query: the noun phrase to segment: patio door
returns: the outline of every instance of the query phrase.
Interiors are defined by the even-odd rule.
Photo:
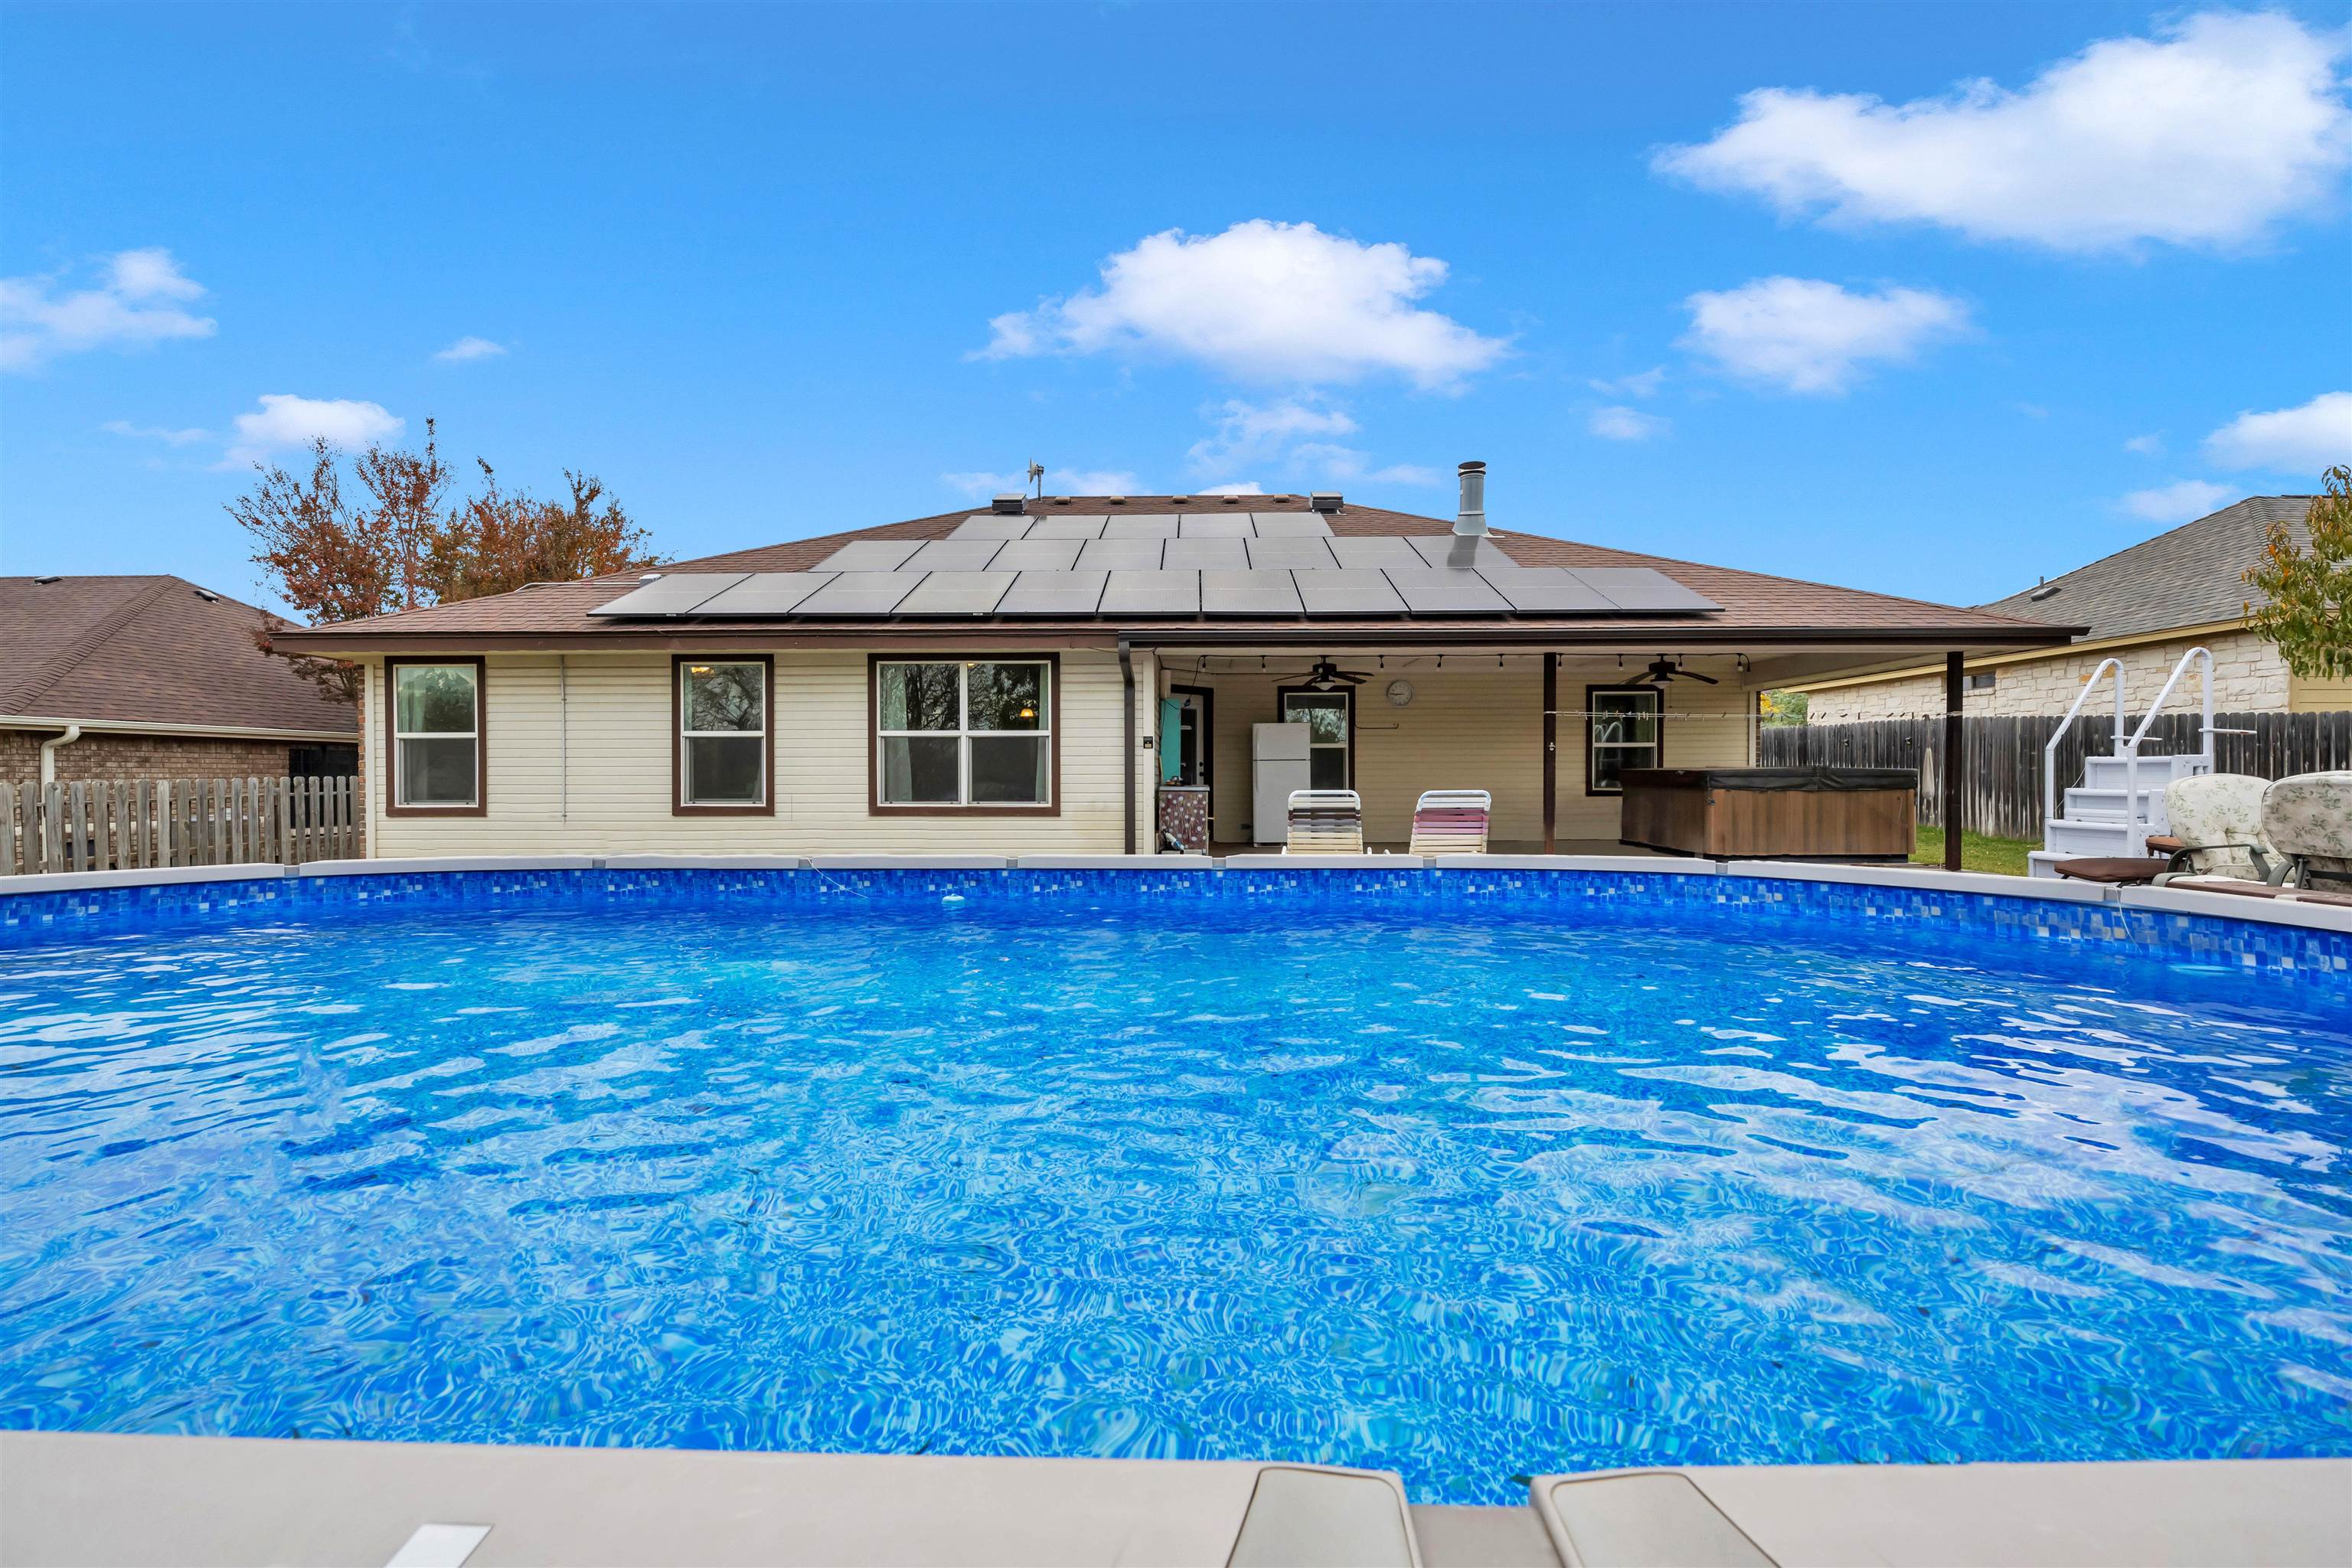
[[[1352,691],[1286,690],[1281,693],[1283,721],[1306,724],[1309,731],[1309,784],[1315,789],[1347,789],[1352,786]]]

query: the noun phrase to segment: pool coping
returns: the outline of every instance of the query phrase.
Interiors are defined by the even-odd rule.
[[[319,861],[291,867],[271,863],[0,876],[0,899],[152,887],[472,873],[517,874],[575,871],[701,871],[855,873],[1096,872],[1244,876],[1385,872],[1446,876],[1470,872],[1560,873],[1707,878],[1954,893],[2049,906],[2106,906],[2116,910],[2333,934],[2352,934],[2352,909],[2173,889],[2127,888],[1900,866],[1607,855],[1322,855],[1242,854],[1218,858],[1191,854],[1125,855],[837,854],[814,856],[646,853],[604,856],[561,855],[408,857]]]

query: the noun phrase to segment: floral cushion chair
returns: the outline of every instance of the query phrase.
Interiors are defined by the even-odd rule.
[[[2352,772],[2341,771],[2294,775],[2271,784],[2262,799],[2261,831],[2286,861],[2289,878],[2297,888],[2352,892]]]
[[[2286,864],[2263,831],[2263,803],[2270,783],[2257,776],[2213,773],[2175,780],[2165,790],[2165,805],[2170,835],[2149,837],[2149,852],[2171,856],[2168,870],[2154,879],[2159,886],[2227,882],[2273,886],[2283,879]]]

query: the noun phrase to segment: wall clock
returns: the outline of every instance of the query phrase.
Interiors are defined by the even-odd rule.
[[[1402,708],[1410,704],[1414,695],[1414,689],[1408,680],[1399,679],[1390,683],[1385,689],[1386,698],[1391,705]]]

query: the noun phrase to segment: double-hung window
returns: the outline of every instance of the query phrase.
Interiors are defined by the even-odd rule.
[[[392,808],[478,813],[483,805],[482,664],[478,660],[439,662],[390,662],[387,668]]]
[[[1307,724],[1308,731],[1309,786],[1316,789],[1346,789],[1351,787],[1352,693],[1349,691],[1287,690],[1280,694],[1283,721]]]
[[[676,756],[676,807],[678,811],[765,812],[771,808],[769,722],[771,665],[767,658],[734,659],[686,658],[676,659],[677,734]]]
[[[964,661],[875,661],[876,807],[1050,809],[1054,805],[1052,760],[1055,666],[1051,660],[1004,659]]]
[[[1587,688],[1586,749],[1589,795],[1622,795],[1623,774],[1626,770],[1660,766],[1660,717],[1663,693],[1654,686],[1623,688]]]

